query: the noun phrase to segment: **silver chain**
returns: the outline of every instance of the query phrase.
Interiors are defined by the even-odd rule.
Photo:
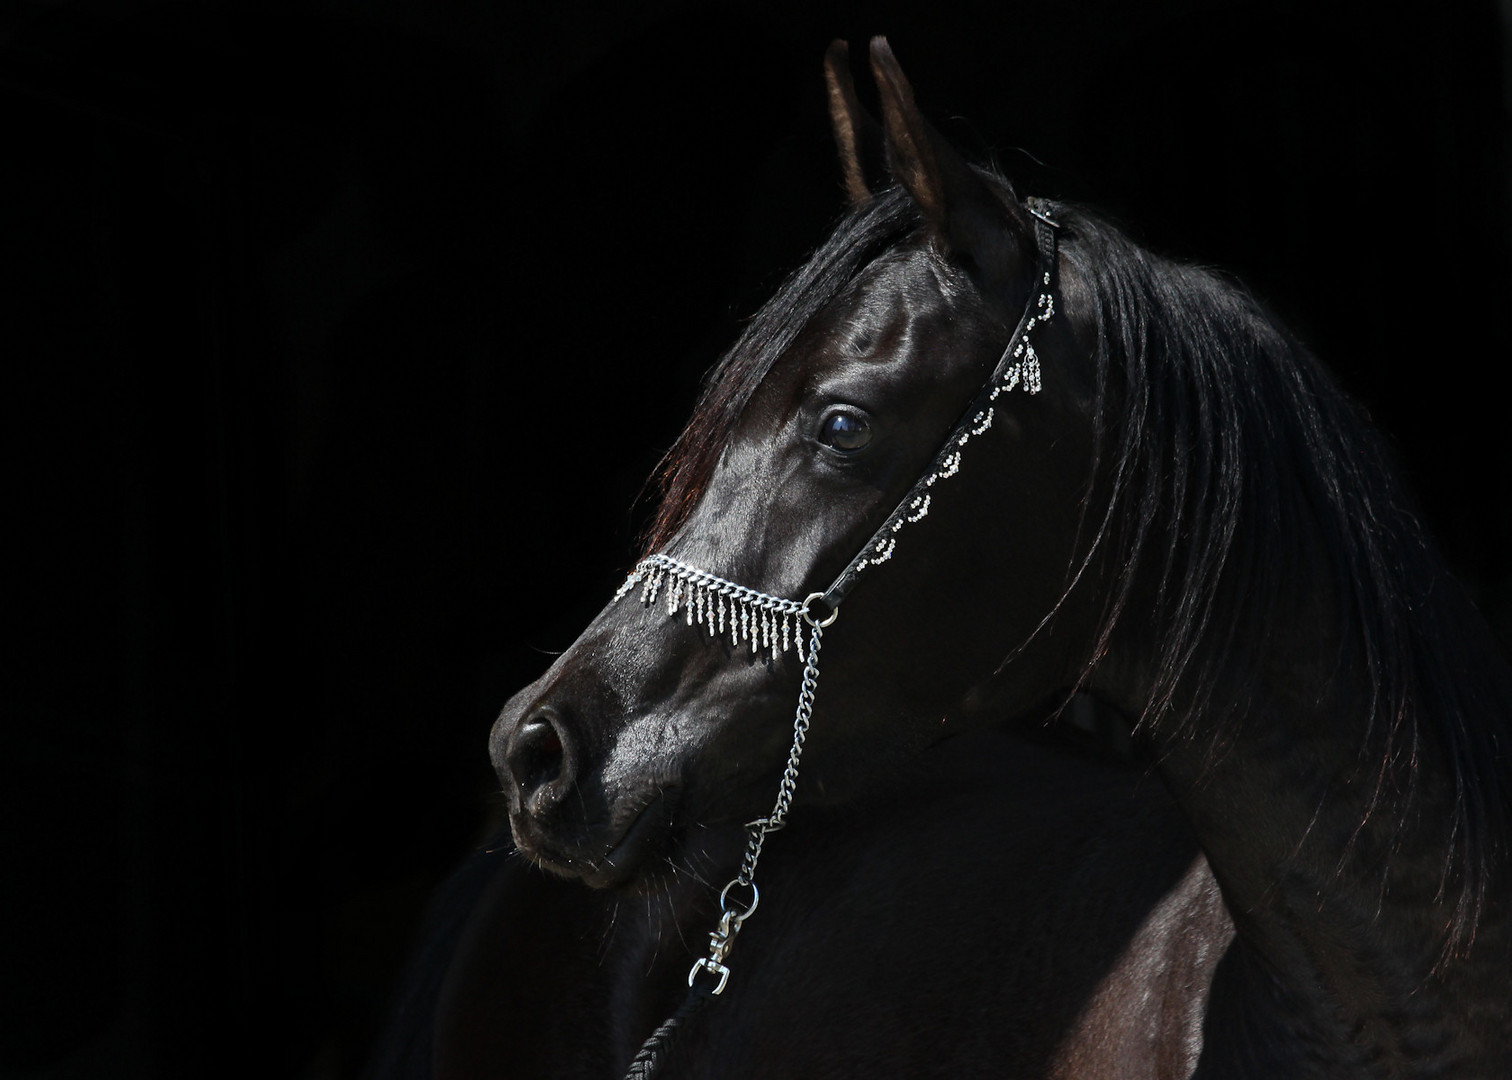
[[[813,594],[803,603],[800,614],[812,629],[795,716],[793,740],[771,814],[747,823],[748,839],[738,875],[727,883],[720,894],[721,915],[716,929],[710,935],[708,956],[696,961],[689,972],[688,982],[691,987],[700,971],[705,971],[719,980],[710,993],[717,995],[724,990],[730,971],[724,962],[744,921],[756,910],[760,895],[755,883],[755,874],[766,836],[783,828],[796,790],[800,761],[811,720],[819,675],[818,660],[824,627],[833,622],[838,613],[837,607],[821,622],[809,613],[808,604],[822,594]],[[741,904],[739,898],[732,900],[731,892],[737,888],[750,890],[748,903]]]
[[[760,899],[754,879],[766,836],[783,828],[796,792],[800,761],[810,726],[819,675],[818,660],[824,630],[838,618],[838,604],[817,591],[800,603],[751,589],[660,553],[646,557],[634,568],[613,598],[616,602],[641,584],[640,599],[645,606],[653,604],[665,578],[673,580],[666,607],[669,617],[686,604],[688,624],[705,622],[722,633],[726,616],[736,639],[771,645],[774,658],[788,647],[787,618],[795,616],[810,627],[809,649],[803,653],[799,634],[793,640],[805,661],[793,728],[793,740],[771,813],[746,824],[748,839],[737,876],[727,883],[720,894],[720,916],[717,928],[710,936],[709,955],[694,962],[687,979],[691,988],[701,970],[718,979],[710,994],[722,993],[730,973],[724,962],[744,921],[755,911]],[[774,612],[784,617],[780,627],[769,622],[759,627],[723,608],[713,609],[676,591],[682,585],[728,599],[750,610]],[[816,600],[830,609],[824,618],[817,618],[811,609]],[[745,902],[731,896],[732,890],[749,890]]]
[[[772,812],[766,817],[749,823],[750,838],[736,883],[751,886],[765,835],[783,828],[795,792],[800,759],[810,723],[819,673],[817,659],[822,639],[822,626],[814,622],[795,716],[793,741]]]

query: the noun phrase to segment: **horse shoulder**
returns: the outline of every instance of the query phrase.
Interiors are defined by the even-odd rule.
[[[1194,1072],[1203,1048],[1203,1030],[1214,971],[1233,940],[1234,930],[1206,860],[1198,856],[1184,875],[1151,909],[1092,995],[1062,1044],[1050,1072],[1051,1080],[1127,1080],[1130,1076],[1155,1080],[1184,1080]]]

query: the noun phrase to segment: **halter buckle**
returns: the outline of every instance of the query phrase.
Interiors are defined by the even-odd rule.
[[[1025,207],[1031,215],[1053,228],[1059,229],[1061,224],[1052,218],[1041,200],[1032,197],[1025,202]]]

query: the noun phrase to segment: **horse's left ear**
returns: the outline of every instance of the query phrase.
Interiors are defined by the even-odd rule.
[[[1025,239],[1032,233],[1027,213],[1011,195],[999,196],[917,109],[912,89],[885,38],[879,36],[871,40],[871,62],[881,98],[887,160],[890,171],[912,196],[922,212],[934,241],[944,253],[963,259],[979,273],[983,287],[998,284],[1000,278],[1016,276]]]

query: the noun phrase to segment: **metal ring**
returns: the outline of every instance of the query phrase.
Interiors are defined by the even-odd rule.
[[[749,917],[756,909],[759,903],[759,889],[752,881],[748,886],[751,891],[751,899],[749,905],[741,912],[736,913],[737,924]],[[720,907],[722,912],[731,912],[736,911],[728,904],[728,894],[733,887],[742,883],[736,878],[726,884],[720,895]]]
[[[822,621],[816,621],[809,611],[809,605],[816,599],[822,600],[826,594],[820,592],[816,592],[808,595],[803,602],[799,613],[809,625],[820,628],[824,628],[830,626],[838,616],[839,606],[832,608],[828,617]]]

